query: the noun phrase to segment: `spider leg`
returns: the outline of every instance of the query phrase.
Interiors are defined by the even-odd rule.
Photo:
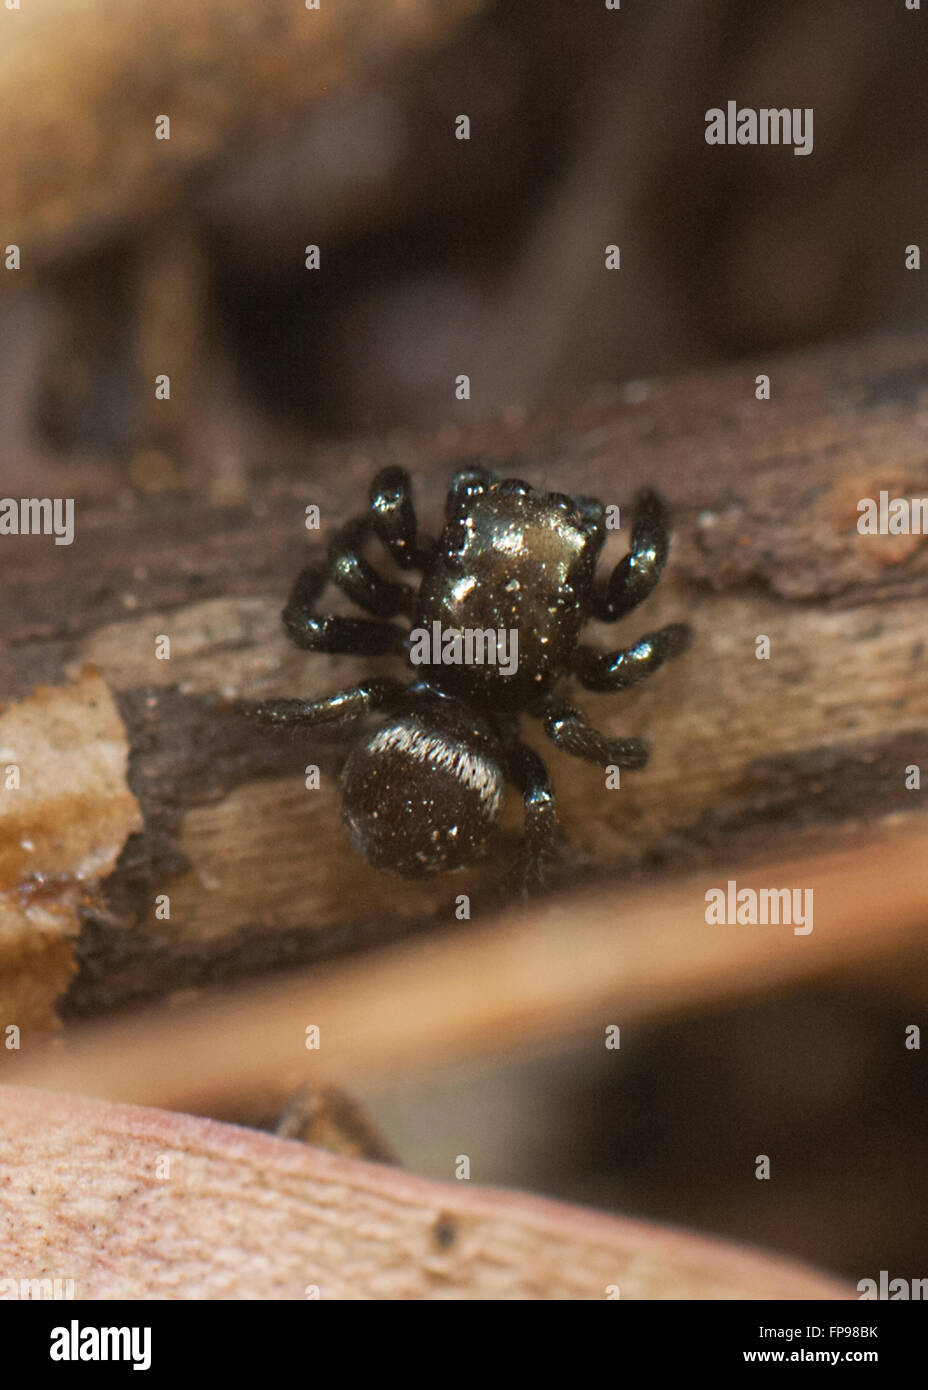
[[[381,576],[363,557],[361,553],[364,541],[374,528],[373,518],[363,517],[350,522],[334,535],[330,544],[328,558],[329,574],[334,583],[355,603],[380,618],[389,618],[401,614],[412,615],[415,607],[415,593],[411,587],[402,583],[395,583]]]
[[[457,471],[453,477],[446,497],[446,518],[450,521],[460,516],[466,509],[473,498],[487,492],[499,476],[490,470],[477,466],[467,466]]]
[[[612,652],[602,652],[582,644],[573,651],[572,667],[582,684],[589,690],[613,692],[624,689],[655,672],[667,660],[681,655],[688,648],[691,638],[691,630],[684,624],[676,623],[645,635],[632,646]]]
[[[591,606],[592,616],[603,621],[617,620],[639,605],[654,589],[664,568],[669,552],[670,530],[668,509],[662,498],[653,490],[643,490],[636,499],[629,553],[616,566],[606,586],[594,591]]]
[[[612,766],[640,771],[647,763],[649,754],[647,743],[637,738],[609,738],[595,729],[584,714],[563,701],[551,700],[542,713],[544,731],[556,747],[572,755],[603,767]]]
[[[398,467],[387,467],[377,474],[372,483],[369,496],[373,528],[397,564],[405,569],[423,568],[433,547],[431,542],[419,540],[416,514],[412,494],[411,480],[406,470]]]
[[[556,859],[561,832],[556,812],[554,790],[545,764],[536,751],[515,739],[508,747],[508,769],[510,778],[523,797],[524,809],[524,833],[509,874],[509,884],[524,897],[532,890],[543,886],[548,866]]]
[[[326,565],[305,567],[297,578],[282,616],[289,638],[302,649],[335,653],[376,654],[404,652],[404,632],[388,623],[348,617],[316,615],[315,606],[328,580],[332,580],[350,599],[380,620],[415,612],[415,593],[410,586],[383,578],[362,556],[364,542],[372,531],[382,535],[382,525],[403,531],[395,537],[405,545],[416,536],[407,478],[400,470],[385,470],[379,477],[382,496],[387,496],[392,486],[395,495],[397,480],[389,475],[401,474],[400,499],[394,511],[394,523],[378,521],[376,483],[372,493],[372,515],[355,519],[336,532],[329,545]],[[412,514],[412,537],[403,518],[407,512]]]
[[[291,641],[300,649],[330,653],[372,655],[393,653],[403,654],[405,635],[401,629],[388,622],[350,617],[317,615],[314,610],[331,572],[328,565],[305,567],[298,576],[282,614],[284,625]]]
[[[378,711],[394,711],[403,703],[407,687],[390,677],[370,679],[348,689],[329,696],[311,700],[293,699],[276,699],[263,702],[245,712],[262,723],[279,727],[298,726],[306,728],[356,720]]]

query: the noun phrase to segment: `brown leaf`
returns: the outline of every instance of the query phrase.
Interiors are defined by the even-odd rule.
[[[128,748],[124,728],[106,684],[89,668],[76,683],[61,687],[40,687],[29,700],[8,707],[0,718],[0,1003],[4,1023],[41,1031],[55,1025],[53,1006],[74,971],[72,940],[79,930],[79,910],[102,878],[110,873],[129,834],[142,828],[140,810],[126,782]]]

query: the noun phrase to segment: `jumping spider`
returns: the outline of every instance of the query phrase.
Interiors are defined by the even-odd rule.
[[[524,799],[525,830],[513,876],[522,891],[542,881],[545,864],[553,858],[559,833],[552,785],[542,759],[519,739],[519,714],[537,716],[555,746],[598,765],[640,770],[647,762],[648,748],[640,738],[607,739],[553,691],[560,678],[572,673],[590,691],[623,691],[686,649],[690,632],[682,623],[666,626],[624,649],[604,653],[577,641],[586,619],[618,620],[642,602],[657,584],[669,550],[668,512],[658,494],[647,490],[637,497],[629,552],[602,587],[595,582],[595,567],[605,538],[604,507],[598,500],[537,491],[524,482],[471,466],[456,473],[447,496],[445,529],[436,544],[419,539],[408,473],[394,466],[381,471],[371,484],[368,513],[351,521],[332,539],[326,564],[302,570],[281,616],[291,640],[301,649],[333,653],[410,655],[410,635],[386,620],[402,614],[418,629],[518,631],[518,668],[509,676],[491,664],[443,664],[440,656],[419,667],[420,678],[408,686],[390,678],[373,678],[337,694],[314,700],[272,700],[254,711],[264,723],[305,728],[354,720],[376,712],[388,718],[350,753],[341,777],[341,810],[354,847],[373,867],[412,878],[469,864],[482,851],[501,809],[506,781],[514,783]],[[401,568],[423,574],[418,588],[384,579],[362,556],[364,541],[373,533]],[[319,616],[315,608],[328,579],[375,618]]]

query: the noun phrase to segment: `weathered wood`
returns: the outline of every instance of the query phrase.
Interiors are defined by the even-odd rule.
[[[759,364],[772,377],[772,400],[755,400],[753,363],[598,393],[565,416],[507,417],[420,440],[403,434],[343,447],[278,445],[265,468],[244,481],[238,507],[193,492],[144,495],[91,479],[77,502],[77,538],[69,549],[42,538],[4,538],[0,691],[20,695],[93,662],[117,696],[132,750],[130,780],[146,821],[109,883],[106,913],[87,911],[81,969],[64,1007],[76,1014],[187,985],[327,955],[436,923],[452,924],[455,894],[469,892],[475,917],[498,910],[496,879],[518,833],[518,807],[508,806],[506,833],[485,865],[460,875],[412,885],[377,875],[351,853],[335,809],[335,776],[349,739],[341,732],[294,740],[258,730],[235,713],[236,699],[329,692],[389,663],[307,657],[286,644],[277,615],[296,569],[325,543],[302,529],[306,503],[321,505],[325,533],[357,509],[374,469],[390,461],[411,468],[426,525],[434,531],[450,471],[464,458],[481,453],[538,483],[602,496],[627,511],[638,484],[660,486],[674,506],[675,534],[669,571],[652,600],[617,629],[595,632],[604,643],[621,643],[668,620],[689,620],[697,637],[689,654],[623,697],[577,695],[603,730],[653,738],[652,764],[607,792],[600,771],[544,749],[573,848],[564,881],[649,865],[703,862],[769,845],[788,853],[817,829],[922,809],[925,792],[905,789],[905,767],[928,764],[927,548],[921,536],[860,536],[855,528],[860,497],[928,495],[928,341],[887,339]],[[305,791],[302,770],[311,761],[322,767],[322,790]],[[171,922],[154,920],[154,896],[171,894]],[[155,635],[172,637],[172,660],[155,661]],[[759,633],[771,637],[771,661],[754,658]],[[622,552],[621,535],[609,543],[612,560]]]
[[[0,1091],[0,1161],[4,1170],[3,1203],[10,1203],[17,1219],[0,1221],[0,1280],[41,1279],[48,1270],[65,1271],[79,1299],[135,1298],[444,1299],[759,1299],[852,1297],[849,1286],[798,1263],[675,1230],[515,1194],[472,1188],[467,1182],[440,1183],[209,1121],[4,1087]]]

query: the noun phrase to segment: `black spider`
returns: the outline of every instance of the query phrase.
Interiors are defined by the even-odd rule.
[[[481,852],[500,811],[506,782],[514,782],[524,799],[526,829],[514,874],[520,888],[538,882],[559,838],[553,791],[543,760],[519,739],[519,713],[537,716],[556,747],[599,765],[639,770],[647,762],[648,748],[639,738],[610,739],[595,730],[581,713],[553,694],[559,678],[573,673],[588,690],[622,691],[686,649],[690,632],[682,623],[666,626],[625,649],[603,653],[577,641],[586,619],[619,620],[654,589],[668,556],[669,530],[667,507],[654,491],[637,497],[630,550],[603,587],[595,585],[595,567],[605,536],[603,504],[593,499],[541,492],[516,479],[500,480],[485,469],[470,467],[456,473],[448,493],[445,528],[437,544],[419,541],[409,476],[401,468],[386,468],[372,481],[367,514],[348,523],[331,541],[327,563],[301,571],[282,615],[287,632],[297,647],[327,653],[412,654],[411,634],[386,620],[402,614],[423,631],[518,632],[518,667],[509,676],[495,664],[445,664],[434,650],[412,685],[378,677],[323,699],[270,701],[258,707],[258,718],[275,725],[313,726],[354,720],[378,711],[388,719],[350,753],[341,777],[341,810],[355,848],[376,868],[411,877],[467,865]],[[423,572],[419,589],[381,577],[361,555],[368,535],[377,535],[400,567]],[[375,618],[318,616],[315,605],[329,579]]]

